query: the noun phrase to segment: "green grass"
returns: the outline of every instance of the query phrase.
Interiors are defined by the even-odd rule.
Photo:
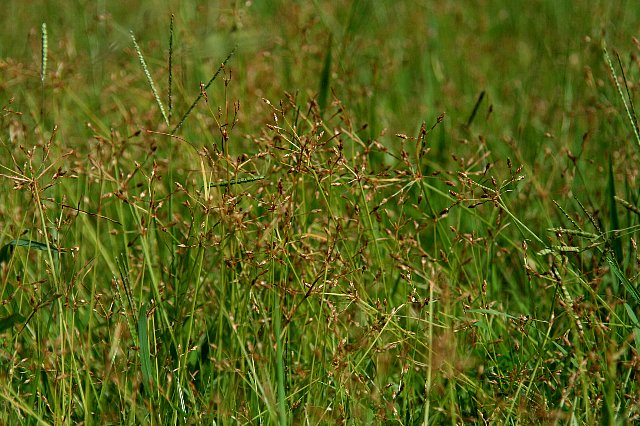
[[[633,2],[576,1],[396,2],[343,2],[148,2],[122,7],[104,1],[89,5],[7,1],[0,22],[0,146],[0,424],[633,424],[640,415],[639,359],[640,333],[638,166],[638,41],[632,38],[640,23],[640,13]]]

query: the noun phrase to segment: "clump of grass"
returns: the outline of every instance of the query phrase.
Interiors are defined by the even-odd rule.
[[[416,87],[397,69],[400,98],[414,105],[431,98],[415,130],[371,130],[365,123],[375,113],[362,105],[398,105],[398,99],[385,95],[374,74],[353,59],[361,49],[383,51],[385,44],[364,45],[362,34],[393,36],[381,22],[384,6],[365,6],[372,17],[369,27],[358,21],[358,5],[353,5],[346,23],[327,18],[332,9],[317,9],[332,34],[326,49],[326,32],[311,26],[304,31],[310,42],[298,51],[321,52],[315,71],[321,86],[298,92],[256,93],[255,98],[237,100],[238,91],[248,97],[256,71],[242,53],[249,43],[243,37],[204,84],[184,84],[185,76],[174,67],[174,18],[170,21],[166,111],[136,39],[132,37],[141,67],[127,68],[127,91],[114,83],[108,92],[118,114],[92,111],[89,127],[62,119],[49,137],[32,125],[34,113],[18,115],[6,105],[0,120],[12,139],[1,144],[10,162],[2,165],[2,180],[14,187],[0,194],[4,218],[0,260],[2,388],[2,423],[78,423],[381,423],[418,424],[576,422],[592,424],[637,418],[638,296],[637,212],[635,178],[637,156],[624,144],[606,156],[586,142],[599,136],[594,126],[583,135],[550,113],[571,102],[546,103],[521,96],[515,112],[506,110],[498,83],[481,90],[469,89],[463,107],[442,113],[433,93],[403,99]],[[630,131],[613,118],[612,107],[622,97],[634,132],[631,84],[638,78],[632,70],[617,84],[589,86],[603,103],[595,113],[611,118],[611,133],[622,140]],[[428,88],[455,78],[446,58],[435,52],[419,64]],[[52,75],[52,100],[68,113],[80,106],[91,113],[90,102],[58,92]],[[345,83],[359,76],[371,80],[373,98],[362,102]],[[518,117],[528,114],[551,132],[521,125]],[[579,116],[591,112],[576,106],[575,122],[594,123]],[[155,102],[163,119],[143,113]],[[196,98],[192,103],[174,105],[174,98]],[[567,76],[565,94],[569,99],[574,85]],[[452,83],[445,89],[454,95],[461,87]],[[173,109],[186,111],[174,124]],[[529,146],[534,137],[545,138],[540,146]],[[135,92],[137,82],[152,89]],[[41,81],[46,74],[42,48]]]

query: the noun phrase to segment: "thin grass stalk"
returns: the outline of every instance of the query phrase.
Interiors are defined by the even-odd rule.
[[[153,259],[149,242],[146,238],[140,238],[141,245],[147,271],[150,277],[152,291],[152,295],[156,302],[160,316],[172,343],[177,350],[178,346],[166,308],[160,293],[159,285],[159,280],[151,260]],[[132,215],[138,224],[141,224],[141,219],[137,211],[133,208],[131,208]]]
[[[170,25],[169,44],[168,67],[168,121],[170,121],[172,114],[173,105],[172,100],[172,91],[173,69],[173,49],[174,27],[174,14],[171,14]]]
[[[429,350],[427,354],[428,359],[427,362],[427,375],[424,387],[424,409],[423,426],[427,426],[431,423],[430,419],[431,413],[431,409],[430,405],[431,401],[431,392],[433,376],[433,351]],[[427,340],[431,348],[434,340],[433,337],[434,311],[435,305],[433,301],[434,299],[434,282],[432,278],[429,282],[429,300],[428,325]]]
[[[136,40],[135,35],[131,32],[131,36],[135,49],[137,53],[143,69],[150,85],[155,98],[164,119],[165,123],[169,126],[169,120],[164,107],[160,98],[154,82],[152,78],[145,60],[140,48]]]
[[[36,207],[46,246],[46,252],[50,267],[50,272],[56,293],[62,293],[59,274],[60,273],[59,262],[54,262],[54,257],[58,259],[59,254],[49,237],[47,230],[47,220],[46,209],[41,198],[41,189],[35,180],[33,185],[32,194],[35,199]],[[59,384],[62,389],[61,396],[61,402],[55,397],[54,405],[56,409],[55,413],[63,413],[72,402],[65,397],[71,395],[71,391],[67,392],[65,388],[71,389],[73,379],[72,375],[67,375],[67,370],[65,362],[66,347],[67,339],[63,338],[59,340],[59,347],[55,348],[62,354],[60,362],[60,371],[61,377],[68,378],[69,382],[67,385],[64,380]],[[66,323],[63,312],[65,312],[61,298],[57,298],[58,320],[58,332],[60,336],[66,336]],[[45,297],[41,292],[40,297]],[[61,403],[61,407],[56,406]]]
[[[264,179],[266,177],[263,175],[256,176],[243,178],[238,178],[229,180],[225,180],[220,182],[214,183],[210,183],[209,186],[210,188],[217,187],[228,187],[234,185],[253,182]]]
[[[274,312],[274,332],[276,340],[276,359],[277,381],[278,404],[279,420],[281,426],[285,426],[287,423],[287,415],[285,389],[284,355],[282,338],[281,315],[281,302],[280,298],[277,294],[274,298],[275,307]]]
[[[215,80],[231,58],[235,53],[237,49],[236,45],[221,64],[216,72],[206,85],[201,89],[199,94],[183,116],[178,123],[171,132],[171,135],[174,135],[182,126],[187,118],[198,103],[203,97],[206,91]]]
[[[45,90],[45,80],[47,67],[48,47],[48,36],[46,23],[43,23],[41,29],[41,70],[40,74],[41,84],[41,115],[40,120],[43,121],[44,117]]]
[[[51,424],[47,422],[40,416],[39,412],[35,411],[31,408],[31,404],[23,400],[19,394],[10,386],[3,387],[0,396],[5,402],[15,410],[21,413],[27,414],[32,421],[39,425],[47,426]]]
[[[640,130],[639,130],[634,116],[629,105],[628,105],[624,95],[620,84],[612,61],[605,44],[603,48],[604,53],[606,61],[609,67],[620,98],[622,101],[626,111],[629,120],[633,129],[634,134],[637,147],[640,149]],[[625,80],[625,87],[626,85],[626,78]]]
[[[609,211],[610,231],[615,231],[620,229],[620,220],[618,216],[617,205],[615,198],[616,191],[612,160],[611,156],[609,156],[608,178],[607,189],[607,195]],[[622,243],[621,239],[612,232],[610,241],[611,247],[615,256],[616,261],[620,264],[622,264],[624,260],[623,258]]]
[[[168,75],[168,91],[167,95],[168,107],[168,120],[171,121],[173,108],[172,88],[173,80],[173,51],[174,29],[174,23],[175,15],[171,14],[169,33]],[[171,189],[174,184],[174,168],[170,167],[168,171],[168,217],[173,221],[174,213],[174,191]],[[170,227],[171,240],[171,264],[172,274],[174,277],[174,285],[177,285],[178,281],[178,275],[173,267],[177,268],[176,263],[177,243],[176,231],[175,227]]]
[[[466,128],[470,128],[476,116],[480,106],[485,96],[486,93],[483,89],[480,94],[467,121],[466,124]]]
[[[194,280],[195,284],[194,294],[192,298],[191,305],[189,312],[189,318],[186,330],[186,334],[183,345],[188,349],[192,339],[196,315],[196,309],[201,288],[201,278],[203,269],[204,255],[204,248],[200,246],[196,255],[196,259],[194,265],[194,269],[196,276]],[[180,381],[182,376],[187,382],[188,380],[186,368],[188,364],[189,351],[185,350],[180,361],[180,372],[177,376],[177,388],[179,395],[181,407],[184,413],[186,412]],[[207,229],[208,223],[208,216],[205,220],[205,229]]]
[[[627,97],[629,103],[631,114],[632,123],[637,133],[640,133],[640,129],[638,125],[637,116],[634,105],[632,96],[630,92],[629,87],[624,70],[621,59],[618,53],[616,51],[616,56],[623,80],[625,86]]]

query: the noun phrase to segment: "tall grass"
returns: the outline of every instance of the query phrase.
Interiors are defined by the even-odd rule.
[[[638,218],[636,119],[633,104],[639,74],[632,32],[640,16],[622,5],[577,2],[572,8],[550,1],[528,4],[394,3],[267,3],[158,7],[137,14],[103,3],[85,15],[63,4],[48,15],[46,28],[31,6],[5,5],[17,17],[7,23],[0,66],[1,119],[0,266],[0,424],[402,424],[633,423],[638,417]],[[607,44],[627,53],[603,56],[603,27]]]

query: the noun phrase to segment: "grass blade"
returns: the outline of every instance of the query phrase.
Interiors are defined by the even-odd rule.
[[[0,263],[7,262],[10,258],[12,254],[15,247],[26,247],[32,249],[43,251],[47,251],[48,249],[46,244],[31,240],[23,239],[17,239],[11,241],[0,249]],[[51,250],[58,251],[57,247],[51,245]]]
[[[629,318],[634,326],[635,344],[636,351],[640,352],[640,323],[632,308],[628,303],[624,303],[624,307],[626,311]]]
[[[467,121],[466,126],[468,128],[470,127],[473,122],[481,104],[485,96],[485,91],[482,91],[479,96],[471,113]]]
[[[615,259],[609,253],[606,257],[606,259],[614,273],[623,284],[628,293],[632,296],[634,303],[635,301],[636,306],[640,304],[640,293],[637,288],[623,273]]]
[[[326,107],[330,85],[331,70],[332,60],[332,36],[330,36],[327,49],[325,53],[324,63],[321,75],[319,90],[318,100],[318,104],[321,115],[323,113]]]
[[[220,182],[210,184],[209,187],[226,187],[238,184],[240,184],[252,182],[264,179],[266,177],[263,175],[259,175],[259,176],[243,178],[228,180]]]
[[[617,205],[615,197],[616,193],[615,188],[615,182],[613,173],[611,156],[609,158],[608,188],[608,197],[610,225],[610,230],[615,231],[620,229],[620,224],[617,209]],[[611,240],[611,244],[616,260],[620,264],[622,264],[623,255],[622,252],[622,244],[620,238],[612,234]]]
[[[139,312],[138,319],[138,336],[139,340],[138,344],[140,349],[139,351],[140,357],[141,367],[144,384],[148,391],[151,391],[151,387],[153,382],[151,366],[150,351],[148,331],[148,322],[146,314],[148,303],[145,303]]]
[[[14,313],[7,316],[0,318],[0,333],[1,333],[19,323],[24,323],[26,319],[25,317],[17,313]]]
[[[274,323],[274,333],[276,341],[276,367],[277,381],[278,403],[279,421],[281,426],[287,425],[287,412],[285,390],[285,376],[284,357],[281,321],[281,313],[280,298],[275,296]]]

